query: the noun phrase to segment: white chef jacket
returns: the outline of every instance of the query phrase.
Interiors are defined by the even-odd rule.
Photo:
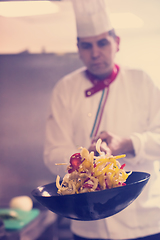
[[[120,239],[127,239],[141,237],[153,234],[160,232],[160,178],[159,174],[160,152],[160,91],[153,83],[147,74],[142,71],[121,66],[118,74],[116,78],[109,88],[109,93],[100,126],[99,131],[108,131],[119,136],[126,137],[130,136],[132,140],[136,154],[135,157],[129,155],[121,162],[126,164],[125,170],[150,172],[151,178],[138,198],[132,204],[122,211],[115,215],[105,219],[93,221],[79,221],[73,220],[71,226],[73,233],[85,238]],[[101,96],[102,90],[89,97],[85,97],[85,90],[91,88],[92,84],[86,77],[85,68],[81,68],[66,76],[57,83],[53,90],[50,113],[47,121],[46,132],[46,141],[44,154],[45,164],[55,175],[59,174],[62,178],[66,172],[66,166],[55,166],[55,163],[69,162],[70,157],[74,152],[79,152],[78,147],[83,147],[88,148],[91,143],[90,135]]]

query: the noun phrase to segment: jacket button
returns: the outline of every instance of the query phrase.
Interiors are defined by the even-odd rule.
[[[91,91],[88,91],[87,94],[89,97],[91,95]]]

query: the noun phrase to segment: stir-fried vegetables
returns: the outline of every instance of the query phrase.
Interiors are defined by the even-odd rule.
[[[58,174],[56,181],[56,185],[58,189],[58,193],[62,195],[83,193],[86,192],[90,192],[107,189],[126,185],[125,182],[128,177],[131,173],[131,172],[127,174],[123,168],[125,167],[125,164],[121,165],[117,159],[124,158],[126,155],[110,156],[100,151],[101,139],[99,139],[96,145],[96,149],[100,156],[94,156],[94,152],[90,152],[85,148],[81,148],[81,152],[73,154],[70,159],[70,164],[67,168],[68,173],[64,177],[62,182],[60,184],[60,177]]]

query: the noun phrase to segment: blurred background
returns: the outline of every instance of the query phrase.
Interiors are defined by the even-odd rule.
[[[43,162],[43,152],[45,125],[49,107],[50,95],[55,83],[64,75],[83,65],[77,56],[76,39],[76,29],[72,7],[69,0],[59,0],[55,1],[0,1],[0,206],[8,203],[12,197],[19,195],[27,195],[31,196],[31,190],[40,185],[46,184],[55,180],[55,176],[53,176],[45,166]],[[160,59],[160,13],[159,15],[160,4],[160,0],[107,0],[111,15],[111,19],[116,30],[121,39],[120,51],[118,52],[116,62],[122,64],[140,68],[146,71],[152,78],[157,86],[160,87],[160,75],[159,71]]]

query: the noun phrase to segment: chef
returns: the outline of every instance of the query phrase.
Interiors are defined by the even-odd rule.
[[[84,64],[83,67],[69,74],[58,81],[52,92],[50,112],[47,120],[44,159],[46,165],[53,174],[63,177],[66,172],[66,166],[56,166],[55,163],[69,162],[69,159],[72,154],[79,151],[78,147],[82,146],[91,150],[95,150],[95,141],[100,137],[106,144],[106,151],[113,155],[125,153],[126,157],[121,161],[127,165],[125,170],[142,171],[150,173],[151,177],[149,182],[141,194],[132,204],[122,211],[115,215],[105,219],[94,221],[72,221],[71,228],[75,239],[127,239],[160,240],[160,189],[158,179],[159,179],[160,143],[160,90],[156,88],[148,75],[143,71],[115,64],[115,57],[119,49],[120,39],[116,34],[110,21],[106,8],[104,0],[73,0],[73,7],[75,14],[77,29],[77,43],[79,56]]]

